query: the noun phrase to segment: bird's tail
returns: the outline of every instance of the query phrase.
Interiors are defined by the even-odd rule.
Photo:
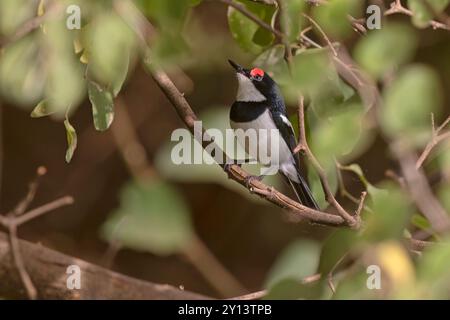
[[[299,201],[304,205],[312,209],[319,210],[321,210],[320,209],[312,194],[312,193],[307,183],[300,173],[297,174],[299,182],[294,181],[287,176],[283,174],[288,181],[290,185],[293,189]]]

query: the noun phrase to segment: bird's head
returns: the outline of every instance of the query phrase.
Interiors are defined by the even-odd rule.
[[[248,102],[259,102],[268,100],[279,99],[280,97],[278,86],[270,76],[260,68],[246,69],[231,60],[228,60],[230,64],[236,71],[238,82],[238,90],[236,98],[237,101]]]

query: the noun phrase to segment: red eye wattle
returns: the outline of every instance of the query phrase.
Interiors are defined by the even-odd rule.
[[[254,68],[250,71],[250,75],[253,77],[257,76],[262,77],[264,76],[264,71],[262,69],[258,68]]]

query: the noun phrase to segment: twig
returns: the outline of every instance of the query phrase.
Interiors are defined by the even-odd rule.
[[[390,146],[391,152],[395,155],[400,165],[405,181],[407,189],[416,206],[420,209],[422,213],[429,221],[434,231],[439,232],[444,232],[450,230],[450,219],[445,210],[433,194],[425,175],[421,169],[416,169],[417,158],[414,153],[409,150],[407,146],[400,141],[395,141]]]
[[[235,297],[228,299],[229,300],[257,300],[262,298],[268,294],[268,290],[261,290],[252,293]],[[307,284],[315,282],[321,279],[321,274],[318,273],[304,278],[301,280],[301,284]]]
[[[22,215],[28,207],[33,200],[35,196],[37,189],[39,185],[40,179],[42,177],[46,174],[47,170],[44,166],[40,166],[36,171],[36,176],[34,180],[29,184],[29,187],[28,192],[22,201],[19,202],[15,208],[11,213],[11,214],[16,215]]]
[[[333,194],[330,187],[325,171],[320,164],[310,149],[306,139],[305,116],[305,112],[304,99],[302,96],[299,100],[298,114],[299,130],[299,141],[297,146],[294,150],[295,154],[296,153],[301,151],[305,153],[308,158],[310,162],[314,167],[316,171],[319,176],[326,199],[329,204],[336,208],[337,211],[350,227],[355,228],[359,228],[360,224],[359,216],[352,216],[338,203]]]
[[[254,14],[248,10],[247,10],[245,6],[237,2],[235,2],[231,0],[217,0],[228,5],[229,6],[234,8],[250,19],[261,27],[269,31],[274,34],[274,35],[280,39],[286,38],[285,37],[285,35],[281,32],[260,19],[259,18],[259,17]]]
[[[347,253],[346,253],[340,258],[339,258],[337,262],[336,262],[328,273],[327,276],[327,283],[329,287],[333,294],[337,293],[336,292],[336,289],[334,284],[333,281],[333,275],[335,271],[339,264],[344,260],[347,255]]]
[[[411,17],[413,16],[413,12],[402,5],[400,0],[395,0],[390,4],[390,8],[384,12],[385,17],[386,16],[398,13],[406,15]],[[450,30],[449,26],[443,23],[433,20],[429,20],[429,25],[434,29],[439,29]]]
[[[431,116],[432,132],[432,137],[421,154],[419,158],[416,163],[416,169],[419,169],[427,158],[431,152],[433,148],[441,142],[445,140],[450,138],[450,130],[443,133],[440,132],[450,123],[450,115],[437,129],[435,126],[434,115],[432,112]]]
[[[22,283],[26,290],[28,298],[31,300],[35,300],[37,297],[37,291],[25,267],[20,249],[19,242],[17,236],[17,224],[10,224],[8,229],[9,233],[9,238],[11,250],[13,257],[14,263],[19,273]]]
[[[308,15],[303,13],[303,16],[309,20],[319,32],[322,36],[330,49],[335,57],[339,56],[338,55],[337,52],[334,47],[330,40],[326,34],[317,22]]]
[[[36,16],[32,19],[28,20],[17,29],[14,34],[7,38],[0,39],[0,48],[6,47],[12,43],[17,41],[21,39],[40,26],[44,22],[50,18],[54,17],[61,13],[63,8],[63,5],[57,1],[51,1],[50,5],[47,8],[46,12],[40,16]]]
[[[15,225],[19,226],[42,215],[59,208],[68,205],[73,204],[74,200],[72,196],[65,196],[60,198],[41,206],[30,211],[22,215],[17,217],[13,220]]]

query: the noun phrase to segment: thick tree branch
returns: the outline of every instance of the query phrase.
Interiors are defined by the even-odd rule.
[[[186,300],[209,299],[204,296],[167,285],[156,284],[126,276],[106,269],[74,257],[69,256],[30,242],[22,240],[18,240],[29,275],[35,285],[41,299],[129,299],[133,300],[142,299],[167,299]],[[21,281],[15,270],[15,264],[11,256],[11,250],[8,241],[8,236],[0,231],[0,277],[2,281],[0,287],[0,296],[11,298],[27,298],[22,288]],[[81,270],[81,289],[67,289],[67,267],[71,265],[77,265]]]

